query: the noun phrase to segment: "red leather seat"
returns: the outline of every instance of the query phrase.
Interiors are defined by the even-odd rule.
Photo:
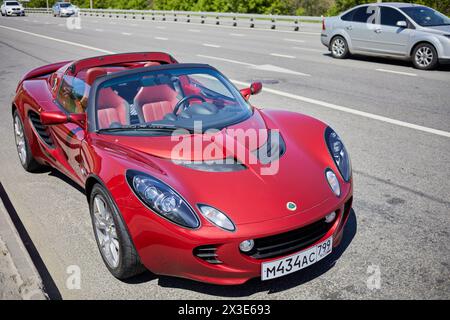
[[[160,85],[145,87],[141,88],[134,99],[134,106],[137,112],[141,122],[150,122],[163,119],[164,115],[172,112],[174,107],[178,100],[176,91],[172,89],[169,85],[164,84]]]
[[[134,106],[137,112],[141,122],[150,122],[160,120],[168,113],[172,112],[174,106],[178,100],[177,97],[177,93],[168,85],[156,85],[158,86],[142,87],[137,94],[134,100]],[[143,67],[159,66],[161,63],[152,61],[145,64]]]
[[[130,123],[129,106],[127,102],[112,90],[112,88],[102,88],[98,94],[97,107],[97,116],[99,129],[106,128],[110,128],[112,124],[127,125]],[[99,77],[107,74],[107,71],[103,68],[91,68],[86,73],[85,79],[86,83],[90,85]]]

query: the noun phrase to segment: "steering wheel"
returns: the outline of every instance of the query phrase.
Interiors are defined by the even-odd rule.
[[[195,95],[190,95],[185,97],[178,101],[174,108],[173,113],[175,115],[177,115],[178,111],[181,106],[186,104],[186,102],[192,99],[197,99],[203,101],[201,102],[206,102],[206,99],[203,97],[199,95],[197,95],[193,94]]]

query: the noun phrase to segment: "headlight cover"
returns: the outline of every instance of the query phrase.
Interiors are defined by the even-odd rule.
[[[129,185],[139,199],[148,207],[153,211],[162,217],[178,225],[186,228],[195,229],[200,226],[200,221],[188,203],[173,189],[161,181],[147,174],[133,170],[128,170],[126,173],[126,178]]]
[[[338,180],[335,174],[332,170],[328,168],[325,172],[325,175],[329,185],[333,192],[337,197],[340,197],[341,193],[340,185]]]
[[[231,231],[232,232],[236,230],[236,228],[233,222],[223,213],[219,210],[211,206],[203,204],[199,204],[197,205],[204,217],[209,221],[218,227],[227,231]]]
[[[351,164],[349,156],[347,151],[343,143],[337,133],[333,131],[329,126],[325,131],[325,140],[330,153],[343,179],[347,182],[350,180],[352,172],[351,171]]]

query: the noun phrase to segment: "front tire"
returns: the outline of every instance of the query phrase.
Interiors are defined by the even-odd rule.
[[[91,191],[89,204],[94,232],[98,247],[103,260],[106,266],[113,276],[121,280],[127,279],[143,272],[145,269],[141,263],[140,259],[117,207],[106,189],[100,184],[96,184]]]
[[[344,59],[348,57],[349,55],[349,51],[348,44],[344,37],[340,36],[335,36],[332,40],[330,44],[330,50],[332,54],[333,57],[337,59]]]
[[[436,50],[433,45],[427,43],[423,43],[416,46],[413,51],[412,60],[414,67],[421,70],[431,70],[435,68],[438,64],[438,55]]]
[[[15,110],[13,115],[14,131],[16,146],[20,162],[24,169],[29,172],[35,172],[43,166],[37,162],[34,158],[31,151],[30,147],[24,128],[23,123],[17,110]]]

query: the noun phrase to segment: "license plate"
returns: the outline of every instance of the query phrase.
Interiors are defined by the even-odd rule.
[[[298,271],[311,265],[319,261],[331,253],[333,241],[332,237],[329,238],[318,244],[310,248],[295,254],[278,260],[262,263],[261,277],[262,281],[276,278]]]

